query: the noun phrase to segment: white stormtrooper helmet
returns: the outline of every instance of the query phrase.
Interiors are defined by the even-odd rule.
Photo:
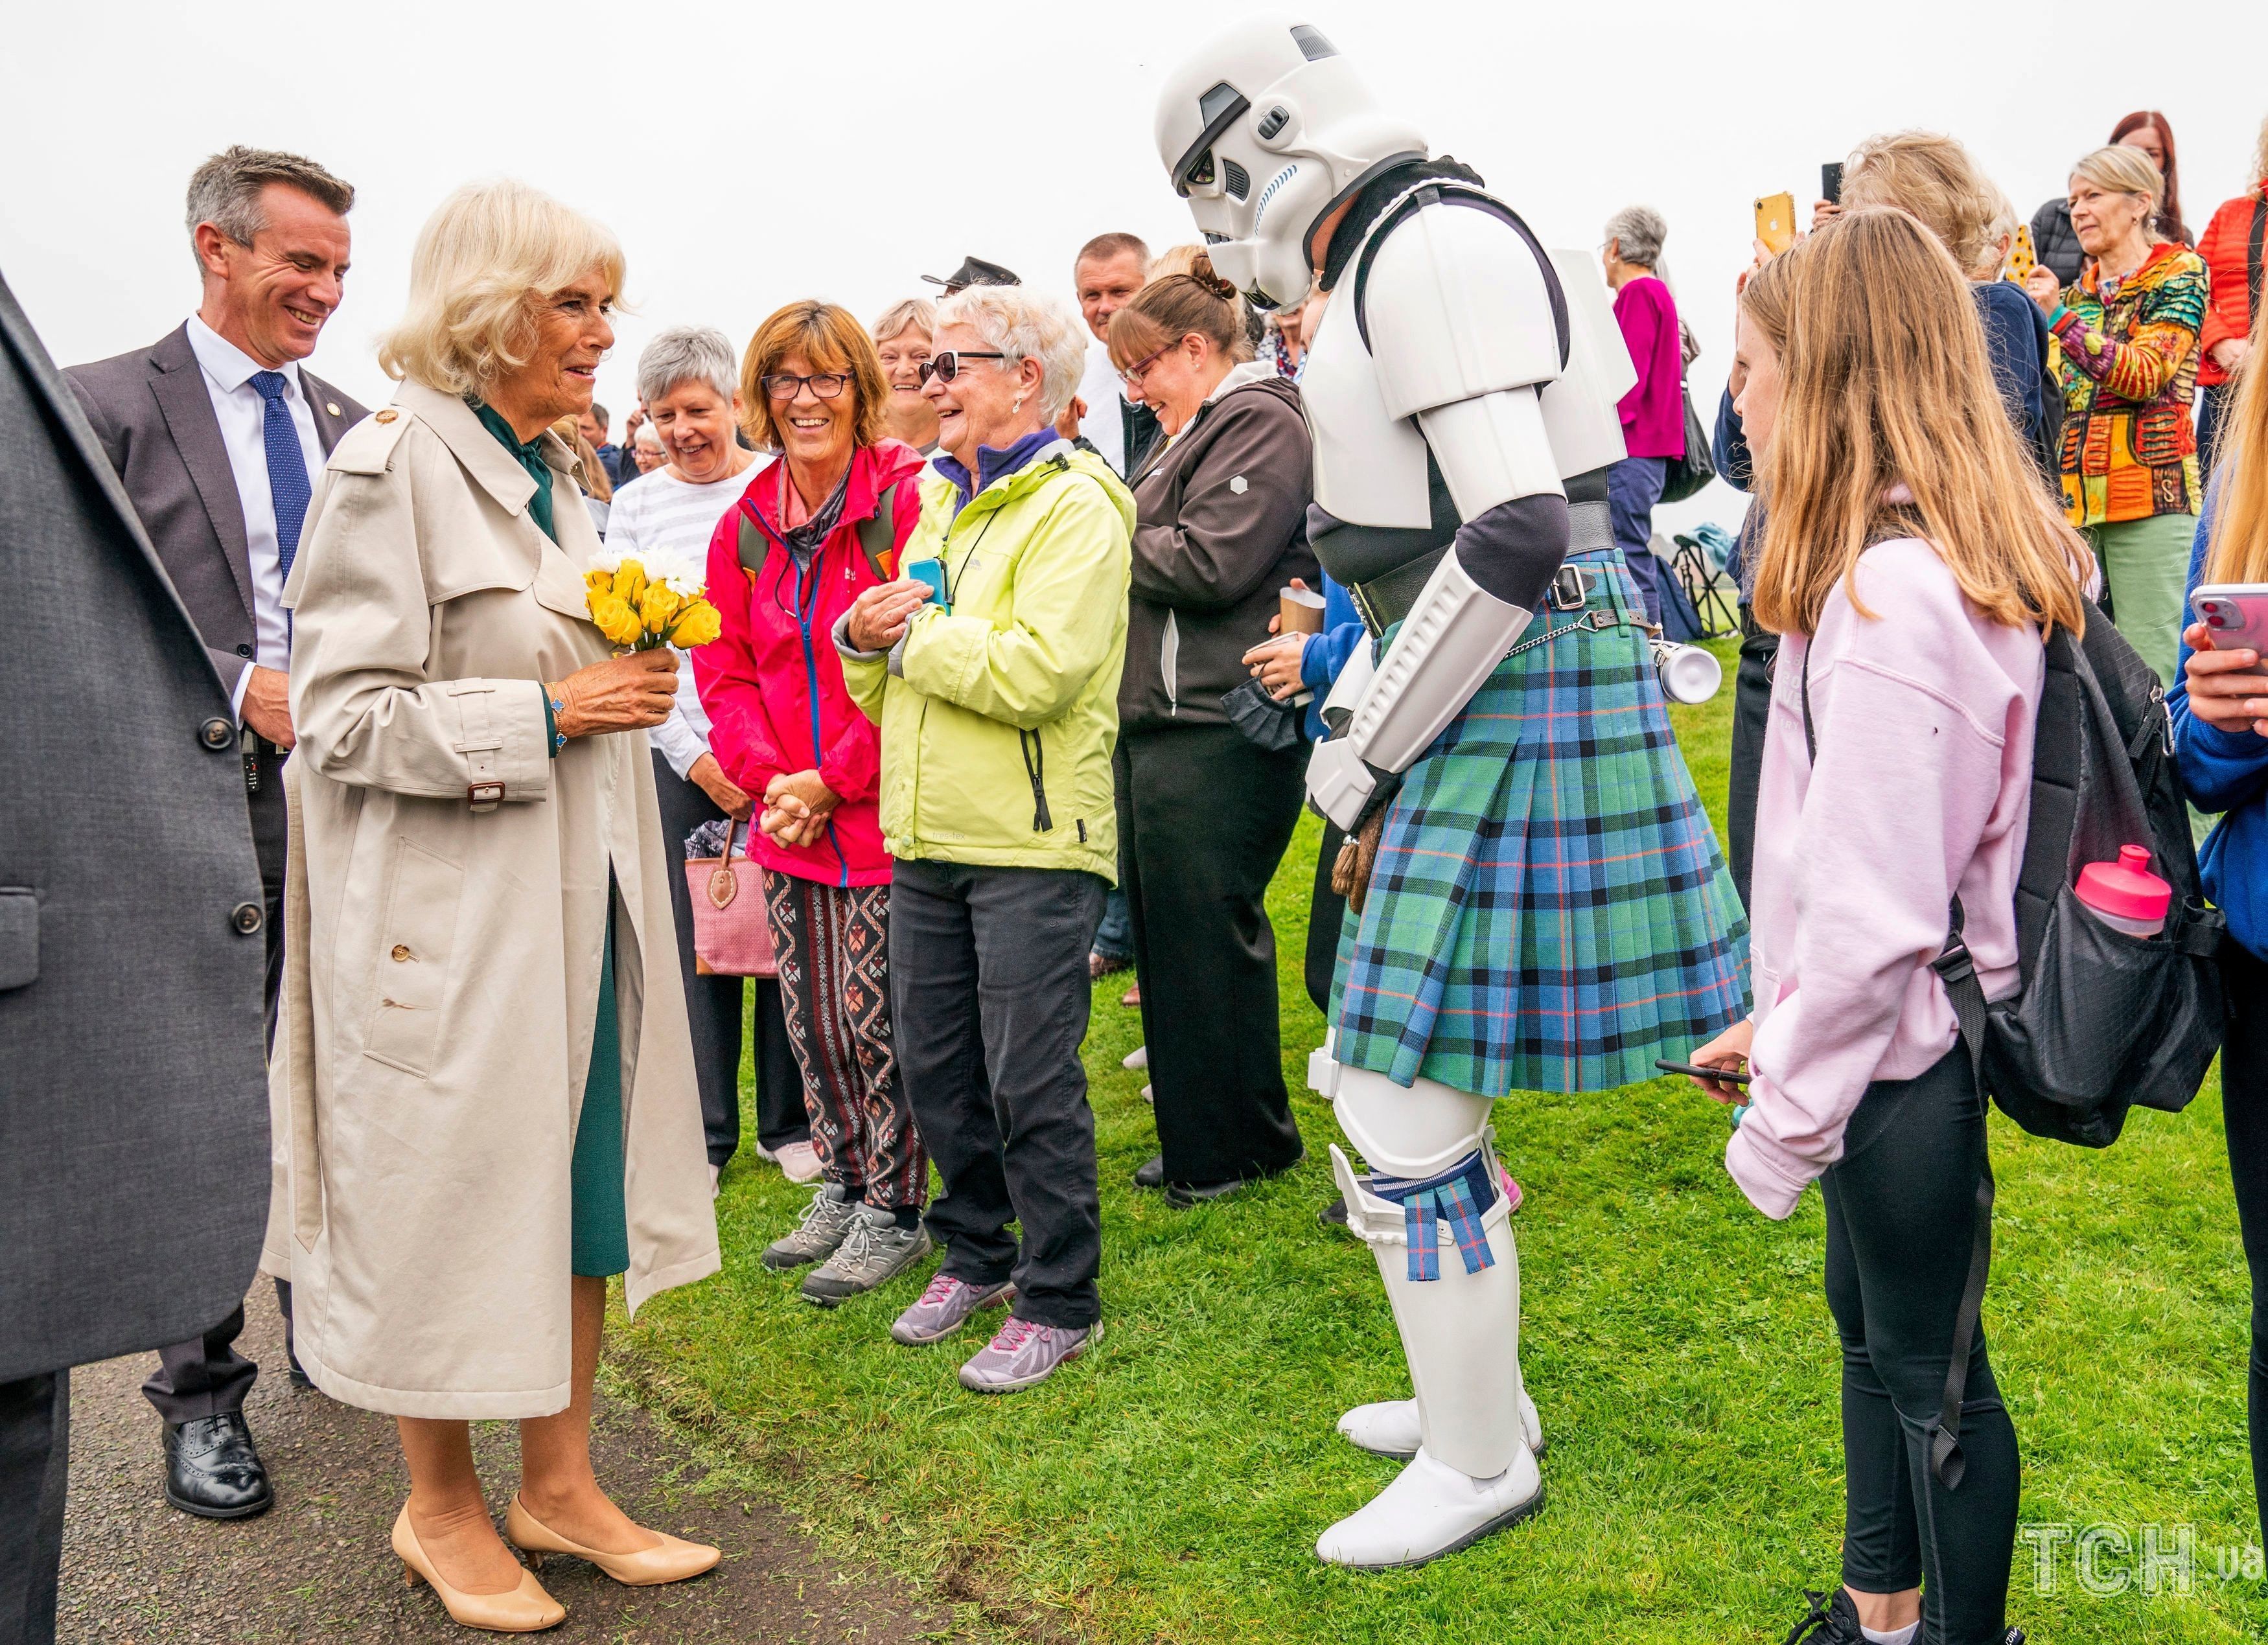
[[[1238,285],[1256,307],[1272,310],[1303,300],[1313,277],[1307,242],[1322,218],[1390,165],[1428,157],[1426,141],[1414,127],[1385,113],[1332,45],[1314,28],[1284,17],[1244,21],[1211,40],[1167,78],[1156,117],[1156,143],[1177,192],[1188,199],[1218,274]]]

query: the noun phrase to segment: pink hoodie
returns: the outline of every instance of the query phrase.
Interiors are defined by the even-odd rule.
[[[1926,964],[1941,951],[1955,892],[1965,910],[1965,936],[1988,999],[2005,997],[2018,986],[2014,892],[2027,829],[2036,710],[2044,676],[2044,650],[2036,625],[1997,625],[1971,606],[1930,544],[1909,538],[1877,544],[1859,559],[1855,579],[1859,612],[1841,585],[1826,600],[1815,637],[1788,635],[1778,651],[1760,779],[1751,913],[1755,1010],[1750,1106],[1727,1146],[1727,1169],[1756,1207],[1775,1219],[1790,1215],[1806,1185],[1841,1157],[1845,1127],[1871,1082],[1913,1079],[1938,1061],[1957,1041],[1957,1024],[1942,985]],[[1818,765],[1808,758],[1800,690],[1807,653]]]

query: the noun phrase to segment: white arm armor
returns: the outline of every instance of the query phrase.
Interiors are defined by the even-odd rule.
[[[1562,493],[1561,469],[1548,433],[1537,389],[1561,375],[1557,331],[1548,287],[1535,253],[1512,226],[1482,210],[1439,203],[1418,211],[1378,250],[1362,299],[1382,397],[1392,415],[1415,418],[1464,521],[1518,497]],[[1489,593],[1472,578],[1453,547],[1435,569],[1356,707],[1344,736],[1316,745],[1308,772],[1309,796],[1341,827],[1351,827],[1376,785],[1375,771],[1404,771],[1466,706],[1524,628],[1532,613]]]

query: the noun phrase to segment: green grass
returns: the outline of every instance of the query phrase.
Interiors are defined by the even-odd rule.
[[[725,1274],[658,1299],[610,1340],[616,1381],[701,1434],[711,1454],[802,1511],[822,1540],[918,1578],[983,1632],[1116,1641],[1778,1641],[1801,1607],[1796,1590],[1836,1580],[1842,1509],[1836,1348],[1821,1290],[1822,1221],[1815,1194],[1784,1225],[1756,1215],[1722,1172],[1723,1111],[1678,1082],[1581,1096],[1519,1094],[1497,1105],[1501,1148],[1528,1195],[1520,1213],[1523,1366],[1551,1440],[1544,1514],[1462,1554],[1414,1572],[1359,1576],[1315,1561],[1314,1537],[1388,1482],[1395,1465],[1357,1452],[1333,1432],[1344,1407],[1408,1392],[1389,1315],[1368,1253],[1317,1229],[1335,1125],[1300,1076],[1322,1028],[1298,979],[1316,834],[1307,825],[1270,895],[1280,944],[1285,1066],[1309,1152],[1304,1166],[1233,1201],[1182,1213],[1127,1183],[1155,1143],[1140,1078],[1118,1067],[1139,1031],[1115,977],[1098,988],[1088,1052],[1102,1177],[1104,1340],[1098,1352],[1034,1392],[995,1400],[962,1393],[953,1371],[975,1342],[915,1352],[884,1334],[924,1273],[832,1313],[808,1307],[755,1259],[805,1197],[770,1171],[735,1167],[719,1208]],[[2257,1542],[2245,1438],[2246,1275],[2225,1171],[2215,1085],[2180,1117],[2139,1113],[2121,1143],[2100,1156],[2029,1140],[1995,1120],[2000,1210],[1986,1321],[2025,1452],[2024,1521],[2194,1526],[2193,1592],[2096,1596],[2080,1587],[2066,1542],[2052,1593],[2036,1592],[2022,1542],[2010,1616],[2040,1642],[2220,1641],[2257,1637],[2261,1584],[2218,1578],[2215,1553]],[[1689,763],[1721,830],[1732,657],[1725,694],[1676,717]]]

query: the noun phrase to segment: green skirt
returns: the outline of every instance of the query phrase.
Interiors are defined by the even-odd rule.
[[[571,1159],[571,1272],[578,1276],[607,1277],[624,1273],[630,1265],[624,1184],[625,1164],[620,1028],[615,973],[614,921],[616,910],[612,884],[590,1063]]]

